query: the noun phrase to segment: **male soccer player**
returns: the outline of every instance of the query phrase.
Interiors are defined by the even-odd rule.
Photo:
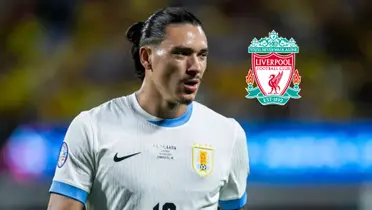
[[[136,92],[130,95],[114,99],[88,111],[84,111],[77,116],[70,125],[62,145],[59,159],[50,192],[49,210],[81,210],[84,206],[89,210],[191,210],[242,209],[246,202],[246,180],[249,172],[248,153],[245,133],[240,125],[233,119],[224,117],[201,104],[193,101],[206,68],[208,51],[207,40],[200,21],[191,13],[181,8],[166,8],[153,14],[144,22],[134,24],[127,32],[127,37],[132,43],[132,54],[137,74],[142,81],[142,87]]]

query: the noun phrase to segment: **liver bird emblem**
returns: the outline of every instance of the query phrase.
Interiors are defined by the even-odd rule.
[[[281,89],[279,85],[281,79],[283,75],[283,72],[278,73],[277,75],[271,74],[269,78],[268,84],[271,88],[271,92],[268,94],[273,94],[274,91],[274,94],[278,94],[277,92]]]

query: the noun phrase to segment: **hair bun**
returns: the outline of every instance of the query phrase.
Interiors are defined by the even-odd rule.
[[[144,25],[144,22],[138,22],[129,27],[129,28],[126,33],[127,39],[131,42],[135,44],[139,44],[139,43],[141,36],[142,29]]]

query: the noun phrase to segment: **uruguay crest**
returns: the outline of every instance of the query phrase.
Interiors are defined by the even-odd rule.
[[[301,79],[298,69],[295,68],[295,54],[299,53],[299,48],[293,38],[289,40],[278,36],[278,33],[271,31],[268,37],[262,38],[258,40],[254,38],[248,48],[248,53],[251,53],[251,66],[246,77],[247,89],[246,87],[247,94],[246,98],[251,99],[255,98],[263,105],[285,105],[291,98],[296,99],[302,98],[299,94],[300,90],[299,86]],[[255,82],[257,86],[253,86]]]
[[[192,148],[192,166],[195,172],[202,177],[206,177],[207,176],[213,171],[214,163],[214,152],[211,146],[206,145],[194,144]]]

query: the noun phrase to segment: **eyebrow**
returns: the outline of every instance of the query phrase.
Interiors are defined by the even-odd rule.
[[[192,48],[183,46],[176,46],[170,51],[175,52],[179,51],[190,52],[194,52],[196,51]],[[197,53],[206,53],[208,52],[208,48],[203,48]]]

